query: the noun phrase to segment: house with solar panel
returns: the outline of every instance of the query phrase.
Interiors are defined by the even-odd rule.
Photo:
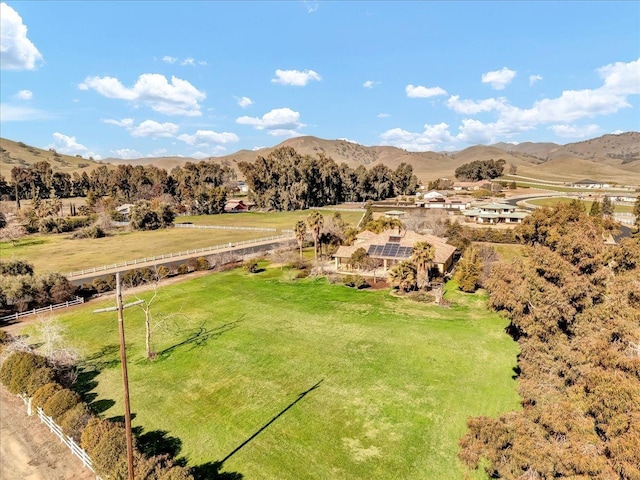
[[[432,235],[423,235],[410,230],[402,230],[395,229],[376,234],[366,230],[360,233],[352,245],[348,246],[340,246],[334,255],[336,272],[351,273],[350,258],[357,249],[364,248],[371,259],[379,260],[385,272],[396,264],[409,259],[412,255],[414,245],[419,242],[427,242],[434,247],[435,253],[432,262],[433,268],[443,275],[449,271],[453,264],[456,248],[446,242],[446,239]]]

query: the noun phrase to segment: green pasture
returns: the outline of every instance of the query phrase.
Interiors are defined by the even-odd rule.
[[[10,242],[0,242],[0,255],[2,259],[20,258],[32,262],[37,272],[58,271],[64,273],[143,258],[241,241],[262,238],[282,234],[281,229],[293,229],[297,220],[306,220],[310,210],[290,212],[253,212],[230,214],[176,217],[176,223],[189,222],[198,225],[213,225],[270,228],[276,228],[277,232],[259,231],[177,228],[143,232],[116,232],[114,235],[98,239],[72,239],[72,234],[29,235],[15,245]],[[361,217],[363,212],[340,212],[346,222],[355,226]],[[320,210],[325,218],[331,218],[335,212],[328,210]]]
[[[549,198],[531,199],[526,202],[534,205],[547,206],[555,206],[559,204],[564,204],[569,203],[577,199],[574,198],[563,197],[555,197]],[[633,210],[633,206],[623,205],[614,205],[614,212],[621,212],[631,213]],[[583,204],[587,212],[589,212],[591,208],[593,201],[580,200]]]
[[[189,222],[198,225],[241,226],[268,228],[276,228],[278,231],[283,229],[292,230],[296,222],[300,220],[306,220],[313,209],[309,210],[276,212],[250,212],[214,215],[186,216],[177,217],[175,223],[185,223]],[[363,214],[362,211],[353,210],[355,211],[339,211],[344,221],[351,225],[356,226]],[[319,211],[325,219],[333,217],[336,211],[321,209]]]
[[[18,242],[15,246],[10,242],[0,242],[0,257],[4,260],[16,258],[28,260],[34,265],[36,272],[58,271],[64,274],[75,271],[137,259],[224,244],[231,242],[261,238],[275,235],[280,233],[253,231],[205,229],[176,229],[148,231],[120,232],[107,237],[96,239],[72,239],[72,234],[31,235]]]
[[[457,457],[458,441],[466,429],[467,416],[492,415],[519,408],[512,368],[516,365],[517,346],[504,332],[507,321],[486,308],[486,295],[459,293],[450,282],[445,297],[453,303],[449,309],[389,296],[389,290],[359,291],[328,283],[325,278],[293,280],[292,272],[273,268],[254,275],[238,270],[213,274],[161,288],[152,309],[157,318],[169,316],[164,327],[154,332],[155,348],[160,354],[155,361],[145,360],[143,314],[138,306],[125,311],[133,424],[145,432],[162,431],[191,466],[224,460],[221,471],[242,473],[244,480],[365,479],[445,479],[484,478],[479,472],[467,476]],[[90,383],[89,395],[107,418],[123,414],[116,313],[91,314],[93,310],[114,304],[113,299],[95,302],[60,316],[70,344],[79,348]],[[136,298],[125,291],[125,303]]]

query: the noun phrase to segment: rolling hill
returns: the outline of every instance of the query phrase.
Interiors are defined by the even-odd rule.
[[[586,178],[624,184],[640,185],[640,132],[628,132],[617,135],[607,135],[580,142],[565,144],[524,142],[519,144],[499,143],[488,146],[476,145],[457,152],[411,152],[391,146],[365,146],[345,140],[328,140],[310,136],[305,136],[288,139],[273,147],[264,148],[254,151],[244,149],[222,157],[211,157],[205,160],[232,167],[237,170],[237,164],[243,161],[252,162],[259,156],[265,157],[278,147],[290,146],[303,155],[324,155],[331,158],[338,164],[345,163],[353,169],[361,165],[370,168],[377,164],[384,164],[394,170],[402,162],[411,164],[416,175],[424,182],[442,177],[454,178],[455,169],[461,165],[476,160],[505,160],[506,164],[516,166],[519,175],[558,181],[574,181]],[[178,165],[199,160],[185,157],[162,157],[127,160],[110,158],[98,163],[85,158],[63,155],[29,146],[22,143],[0,138],[2,153],[0,166],[5,177],[14,165],[27,165],[43,160],[49,161],[55,171],[91,170],[101,164],[114,164],[129,163],[135,165],[151,164],[169,170]]]
[[[87,159],[80,156],[72,156],[58,153],[52,150],[46,150],[30,146],[23,143],[2,138],[0,138],[0,174],[6,178],[10,178],[12,167],[19,166],[27,167],[41,161],[47,161],[51,165],[53,172],[65,172],[70,174],[74,172],[90,171],[102,164],[91,159]]]

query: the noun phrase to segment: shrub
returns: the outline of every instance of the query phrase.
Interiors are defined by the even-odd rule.
[[[68,389],[61,389],[48,399],[43,406],[43,410],[46,414],[54,419],[57,423],[62,416],[62,415],[79,403],[81,400],[78,394]]]
[[[352,288],[361,289],[367,288],[370,286],[363,277],[358,275],[354,276],[349,276],[345,277],[344,281],[344,285]]]
[[[100,476],[108,478],[127,478],[126,438],[124,427],[116,425],[103,434],[98,443],[91,454],[93,465],[96,471]]]
[[[75,232],[72,237],[74,239],[97,238],[102,238],[106,236],[106,232],[102,228],[98,226],[90,226],[79,229]]]
[[[249,273],[257,273],[259,270],[258,264],[257,260],[247,260],[243,265],[243,269]]]
[[[83,429],[84,429],[89,421],[92,417],[91,411],[85,403],[80,402],[63,414],[60,419],[59,424],[65,434],[72,437],[76,442],[80,442]]]
[[[196,262],[195,269],[198,271],[202,271],[209,270],[211,267],[210,263],[208,262],[206,258],[202,257],[197,257]]]
[[[9,334],[5,331],[4,330],[0,330],[0,344],[8,343],[10,339],[10,338]]]
[[[156,272],[157,278],[161,279],[164,278],[168,277],[170,275],[170,271],[168,267],[162,265],[157,267]]]
[[[43,407],[44,405],[55,393],[63,388],[61,385],[55,382],[51,382],[51,383],[44,385],[34,392],[32,399],[32,406],[35,408],[39,406]]]
[[[29,377],[26,382],[25,388],[25,392],[28,396],[32,396],[38,389],[50,383],[55,381],[55,374],[53,368],[47,366],[36,369]]]
[[[183,275],[189,273],[189,267],[185,264],[180,264],[177,269],[178,276],[179,275]]]
[[[15,394],[25,393],[29,377],[38,369],[46,366],[46,359],[30,352],[15,352],[3,363],[0,369],[0,380],[7,387],[9,391]]]
[[[34,272],[33,264],[29,263],[28,261],[16,259],[17,260],[13,260],[2,262],[0,262],[0,274],[5,275],[15,276],[22,275],[28,275],[32,276]]]
[[[414,294],[409,295],[409,298],[414,301],[422,303],[433,303],[435,300],[435,296],[432,295],[424,292],[417,292]]]

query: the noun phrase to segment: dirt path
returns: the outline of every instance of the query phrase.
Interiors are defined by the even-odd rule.
[[[40,422],[37,416],[27,417],[26,408],[21,400],[0,387],[0,480],[95,480],[95,475],[82,465],[81,461],[71,453],[45,425]]]

